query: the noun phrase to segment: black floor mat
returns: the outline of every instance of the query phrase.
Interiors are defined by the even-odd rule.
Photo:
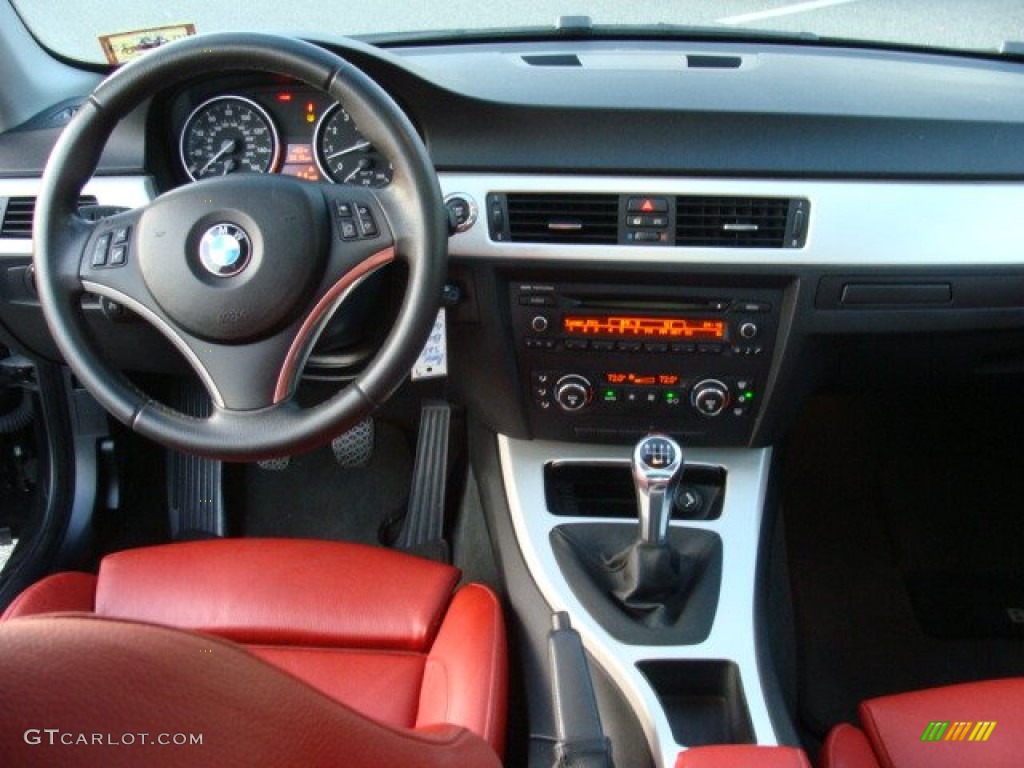
[[[1024,563],[1024,516],[1018,513],[1024,493],[1024,459],[1017,441],[1024,413],[1002,411],[989,415],[959,414],[954,401],[904,402],[821,398],[805,410],[784,459],[783,508],[797,628],[798,705],[801,724],[819,739],[838,721],[855,722],[857,703],[873,696],[975,679],[1024,674],[1024,643],[992,613],[1002,611],[1010,624],[1017,595],[1012,588]],[[959,591],[949,589],[950,576],[958,578]]]
[[[916,617],[926,633],[937,638],[980,638],[1003,637],[1024,639],[1024,579],[980,574],[917,572],[906,574],[907,586]]]
[[[350,541],[371,544],[380,544],[380,532],[403,514],[406,507],[414,456],[402,430],[377,420],[374,453],[367,467],[344,470],[337,464],[329,447],[292,458],[288,468],[280,471],[267,471],[250,464],[242,468],[244,488],[242,534],[251,537],[299,537]]]

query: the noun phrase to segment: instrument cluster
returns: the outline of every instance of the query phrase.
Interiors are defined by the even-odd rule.
[[[243,88],[191,101],[179,108],[185,119],[179,121],[178,147],[181,167],[189,179],[196,180],[241,172],[278,173],[310,180],[371,187],[382,187],[391,183],[392,171],[389,161],[367,141],[346,110],[323,93],[307,87],[277,84]]]

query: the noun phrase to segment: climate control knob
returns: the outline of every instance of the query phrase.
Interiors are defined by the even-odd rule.
[[[576,374],[569,374],[560,378],[556,383],[554,393],[557,404],[566,412],[577,412],[589,404],[593,398],[593,388],[590,382],[583,376]]]
[[[708,417],[718,417],[728,406],[731,399],[728,387],[721,381],[710,379],[699,381],[691,390],[691,405],[701,414]]]

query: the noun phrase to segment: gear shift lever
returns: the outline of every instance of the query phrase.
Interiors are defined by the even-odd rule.
[[[658,546],[664,545],[670,520],[676,492],[683,474],[684,460],[682,449],[675,441],[664,435],[652,434],[639,441],[633,453],[631,464],[639,512],[639,541],[647,545]]]

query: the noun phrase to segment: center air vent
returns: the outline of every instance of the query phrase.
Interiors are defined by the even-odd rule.
[[[771,248],[781,248],[793,245],[793,229],[803,229],[806,201],[793,201],[783,198],[681,196],[676,198],[676,246],[683,247]],[[798,240],[803,232],[796,232]]]
[[[32,226],[36,197],[20,197],[0,198],[0,238],[28,239],[32,238]],[[79,206],[96,205],[96,198],[92,196],[84,196],[79,198]]]
[[[512,242],[600,244],[615,244],[618,240],[618,222],[619,200],[617,195],[586,194],[547,194],[518,193],[506,195],[508,239]]]

